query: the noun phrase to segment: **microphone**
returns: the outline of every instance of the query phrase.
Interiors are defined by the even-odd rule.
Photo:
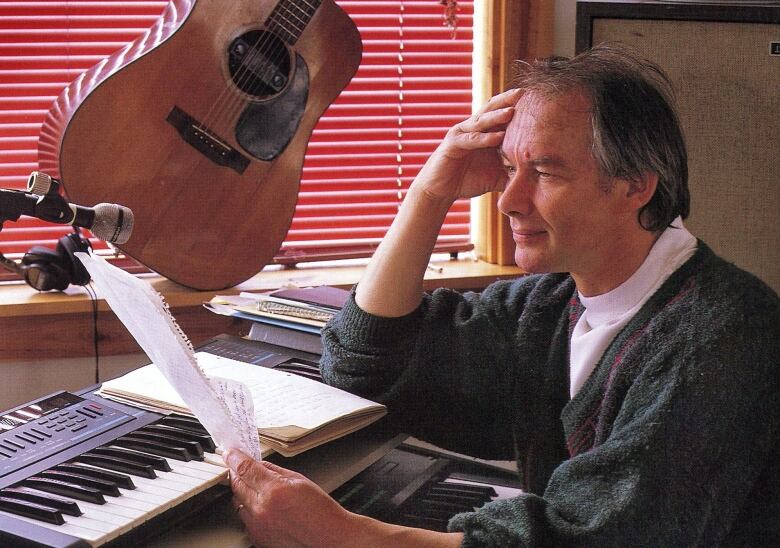
[[[127,207],[116,204],[100,203],[91,208],[69,203],[58,193],[59,181],[39,172],[33,172],[28,181],[28,188],[44,193],[41,195],[15,190],[0,189],[0,223],[5,220],[18,220],[19,216],[24,215],[59,224],[65,224],[88,229],[98,238],[112,243],[121,244],[128,242],[133,229],[134,219],[132,211]]]

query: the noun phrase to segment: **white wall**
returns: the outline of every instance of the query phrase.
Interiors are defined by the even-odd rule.
[[[3,381],[0,385],[0,412],[28,402],[39,397],[63,390],[78,390],[94,384],[95,376],[95,358],[63,358],[54,360],[18,361],[0,361],[0,371],[2,371]],[[104,381],[118,376],[149,362],[147,355],[139,354],[100,357],[99,362],[100,381]]]
[[[555,0],[554,42],[554,54],[570,57],[574,55],[575,51],[576,8],[576,0]]]

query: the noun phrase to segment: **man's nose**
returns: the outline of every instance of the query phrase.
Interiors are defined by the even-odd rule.
[[[498,207],[501,212],[508,216],[527,216],[531,214],[534,208],[532,197],[532,183],[527,174],[523,174],[522,170],[519,170],[510,176],[505,188],[498,201]]]

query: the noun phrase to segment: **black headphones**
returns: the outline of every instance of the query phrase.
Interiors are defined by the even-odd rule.
[[[91,248],[89,241],[81,236],[79,231],[75,228],[75,232],[62,237],[57,241],[56,250],[41,246],[34,246],[23,257],[20,265],[26,282],[38,291],[64,290],[71,284],[83,286],[90,282],[90,275],[74,253],[79,251],[88,252]]]

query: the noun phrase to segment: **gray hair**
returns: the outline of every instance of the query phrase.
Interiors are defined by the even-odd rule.
[[[656,232],[664,229],[678,216],[687,218],[690,207],[686,146],[678,118],[673,106],[673,92],[671,82],[659,66],[648,60],[640,58],[626,48],[615,44],[601,44],[572,58],[556,57],[516,64],[517,75],[513,83],[515,87],[551,95],[557,95],[573,91],[583,91],[591,102],[592,154],[604,176],[637,182],[648,172],[658,174],[658,185],[652,198],[639,212],[639,223],[646,230]]]

